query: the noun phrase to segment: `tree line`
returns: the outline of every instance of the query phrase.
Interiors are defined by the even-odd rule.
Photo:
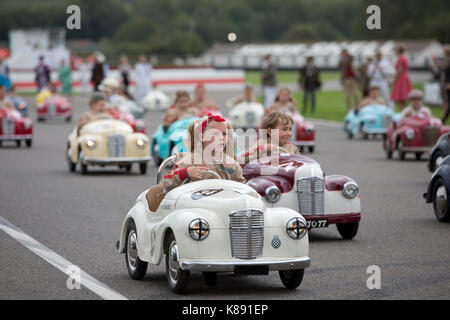
[[[183,56],[200,54],[215,42],[226,42],[227,33],[235,32],[239,43],[266,42],[300,42],[353,40],[418,39],[433,38],[445,43],[450,43],[450,0],[266,0],[71,0],[0,0],[0,41],[6,41],[9,29],[39,27],[65,27],[67,18],[66,7],[75,4],[81,7],[81,30],[67,30],[67,39],[77,39],[84,38],[100,41],[115,51],[127,54],[145,53],[170,54]],[[367,6],[377,4],[381,10],[381,30],[369,30],[366,26]]]

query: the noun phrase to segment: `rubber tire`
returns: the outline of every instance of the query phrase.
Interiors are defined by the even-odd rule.
[[[179,269],[178,272],[178,279],[176,284],[173,284],[170,279],[169,272],[169,249],[172,242],[176,241],[175,237],[173,233],[170,233],[165,244],[165,250],[166,254],[165,258],[166,268],[166,275],[168,282],[170,288],[173,293],[180,294],[184,294],[187,290],[190,276],[190,272]]]
[[[315,147],[313,146],[309,146],[308,149],[309,153],[314,153],[315,149]]]
[[[441,216],[440,217],[437,213],[436,202],[436,193],[438,188],[443,185],[446,186],[442,177],[439,177],[434,184],[432,191],[433,190],[432,196],[433,194],[433,207],[435,215],[438,221],[443,222],[450,222],[450,212],[448,204],[449,204],[449,201],[447,199],[447,211]],[[448,198],[448,193],[447,196]]]
[[[124,167],[126,172],[128,173],[131,172],[132,168],[132,164],[128,164],[130,165],[127,165]]]
[[[27,139],[26,138],[25,143],[28,148],[31,148],[32,144],[32,139]]]
[[[296,289],[301,283],[303,279],[304,273],[304,269],[297,269],[295,270],[288,270],[286,271],[280,270],[279,273],[280,278],[285,288],[292,290]]]
[[[154,153],[153,155],[154,165],[157,167],[159,167],[162,163],[163,160],[160,158],[159,153]],[[157,142],[155,140],[153,144],[152,143],[153,149],[156,144],[157,146]]]
[[[388,145],[386,145],[387,139],[387,137],[385,137],[384,140],[385,150],[387,159],[390,160],[392,159],[393,153],[390,149]]]
[[[203,276],[206,284],[208,287],[214,287],[217,283],[217,273],[215,272],[203,272]]]
[[[73,163],[68,157],[67,162],[68,162],[69,172],[75,172],[76,168],[76,163]],[[68,147],[68,151],[69,151],[70,147]],[[68,154],[68,152],[66,153]]]
[[[406,156],[406,152],[402,151],[400,151],[400,147],[402,144],[401,139],[399,142],[398,140],[397,146],[399,158],[402,161],[404,161]]]
[[[81,161],[80,162],[80,170],[82,175],[86,175],[88,171],[88,166]]]
[[[422,152],[416,152],[415,155],[415,157],[417,161],[421,160],[421,158],[423,154]]]
[[[69,123],[72,121],[72,116],[68,116],[70,117],[66,117],[65,120],[68,124]]]
[[[125,261],[128,272],[131,278],[135,280],[139,280],[143,279],[146,273],[148,265],[148,263],[141,260],[137,256],[136,259],[137,259],[136,268],[133,273],[129,265],[129,263],[127,257],[127,251],[128,243],[126,243],[125,248]],[[137,234],[136,227],[134,221],[130,221],[128,224],[126,234],[126,241],[128,241],[128,238],[130,231],[134,230],[135,231],[137,237]]]
[[[16,146],[19,148],[21,145],[21,140],[16,140]]]
[[[352,222],[354,223],[336,224],[338,231],[344,240],[352,240],[357,234],[359,227],[359,222]]]
[[[143,175],[145,175],[147,171],[147,163],[139,163],[140,174],[141,173]]]
[[[430,171],[433,172],[437,169],[437,166],[435,164],[437,158],[441,156],[442,158],[443,156],[443,155],[442,151],[438,149],[432,156],[430,160]]]

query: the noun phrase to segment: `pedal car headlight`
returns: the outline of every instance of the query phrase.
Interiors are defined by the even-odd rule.
[[[412,129],[410,129],[406,131],[405,135],[408,140],[413,140],[415,136],[414,130]]]
[[[353,199],[354,198],[358,195],[359,191],[359,189],[355,182],[347,182],[344,186],[342,192],[345,198],[349,199]]]
[[[29,130],[31,128],[32,124],[32,122],[30,121],[24,121],[23,124],[25,130]]]
[[[297,240],[302,238],[306,235],[307,231],[307,225],[306,221],[302,218],[298,217],[292,219],[287,223],[286,230],[289,236],[294,239],[298,239]]]
[[[145,139],[140,138],[136,140],[136,143],[137,147],[142,149],[143,148],[146,146],[147,142]]]
[[[86,141],[86,145],[90,150],[91,148],[91,150],[96,148],[96,144],[97,144],[95,140],[96,139],[89,139]]]
[[[199,218],[192,221],[189,226],[189,233],[192,238],[197,241],[200,241],[205,239],[208,237],[210,229],[209,224],[204,220]]]
[[[275,203],[276,202],[280,199],[281,195],[281,193],[277,186],[269,186],[265,191],[265,196],[267,201],[271,203]]]

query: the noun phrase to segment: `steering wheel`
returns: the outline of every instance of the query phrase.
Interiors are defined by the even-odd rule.
[[[210,170],[204,170],[203,172],[202,170],[202,175],[204,178],[205,174],[210,174],[214,176],[215,176],[216,179],[222,179],[222,178],[217,172]],[[185,179],[181,184],[182,185],[186,184],[187,183],[189,179]]]

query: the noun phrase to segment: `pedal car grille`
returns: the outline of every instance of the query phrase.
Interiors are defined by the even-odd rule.
[[[384,128],[387,128],[391,125],[392,121],[392,117],[390,115],[387,115],[383,116],[382,120],[382,124]]]
[[[262,255],[264,236],[264,217],[262,211],[249,209],[247,210],[238,211],[230,214],[230,233],[232,256],[241,259],[253,259]]]
[[[48,115],[51,117],[55,116],[56,112],[56,104],[52,103],[50,103],[47,105]]]
[[[2,121],[2,131],[3,135],[14,135],[15,133],[15,120],[11,118],[3,118]]]
[[[425,146],[427,146],[431,147],[435,145],[440,136],[440,128],[432,126],[428,127],[425,127],[423,130],[424,142]]]
[[[297,180],[297,189],[299,204],[299,212],[303,215],[324,215],[324,184],[323,179],[316,177],[310,177],[306,178]]]
[[[120,134],[113,134],[108,136],[108,143],[109,157],[122,157],[124,156],[125,146],[125,136]]]
[[[254,126],[256,122],[256,117],[254,112],[246,112],[246,122],[248,126]]]

